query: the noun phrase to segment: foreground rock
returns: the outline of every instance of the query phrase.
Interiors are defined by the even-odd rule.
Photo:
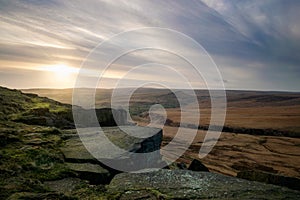
[[[271,184],[278,185],[290,188],[296,190],[300,190],[300,179],[291,177],[288,177],[276,174],[264,172],[262,171],[249,170],[247,171],[242,171],[237,173],[237,177],[253,181],[257,181],[266,183]]]
[[[206,172],[197,172],[182,170],[160,170],[146,173],[134,174],[123,173],[115,176],[108,187],[108,191],[114,198],[121,199],[300,199],[300,192],[277,186],[254,182],[227,176]]]
[[[71,171],[75,172],[79,178],[87,180],[92,184],[108,184],[115,174],[116,174],[123,170],[116,167],[123,167],[124,170],[133,171],[148,168],[150,168],[158,163],[163,164],[160,153],[160,148],[162,137],[162,131],[156,128],[152,128],[135,126],[123,126],[121,127],[106,127],[102,128],[104,134],[101,134],[93,129],[87,129],[81,130],[83,134],[79,137],[76,131],[68,131],[67,135],[65,135],[66,141],[65,145],[61,149],[65,158],[66,164]],[[124,152],[120,154],[111,149],[111,145],[115,145]],[[155,152],[152,154],[145,154],[145,157],[142,153],[150,153]],[[138,159],[136,156],[144,156]]]
[[[86,158],[90,153],[85,150],[86,148],[82,142],[84,140],[88,146],[93,145],[93,141],[97,140],[98,147],[108,147],[108,145],[104,139],[108,138],[113,144],[127,151],[136,152],[150,152],[155,151],[160,149],[162,138],[162,130],[157,128],[144,127],[138,126],[122,126],[118,127],[101,127],[105,135],[100,135],[98,129],[99,128],[91,128],[81,129],[84,134],[79,138],[75,131],[69,131],[68,139],[64,148],[62,148],[63,153],[66,154],[66,158],[74,159],[78,159],[80,160]],[[106,151],[106,152],[101,154],[104,159],[114,158],[114,152],[108,152],[107,153],[107,149],[103,148],[103,151]],[[82,150],[81,152],[88,153],[83,155],[79,154],[78,150]],[[69,136],[73,134],[73,137]]]

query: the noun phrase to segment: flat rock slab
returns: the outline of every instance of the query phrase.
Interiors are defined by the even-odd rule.
[[[65,146],[61,149],[65,157],[66,161],[71,162],[89,162],[94,163],[98,161],[94,158],[101,159],[127,159],[131,156],[129,152],[150,152],[154,151],[159,150],[162,138],[162,130],[160,129],[147,127],[133,126],[122,126],[120,127],[102,127],[102,131],[97,128],[82,128],[78,129],[80,137],[68,137]],[[94,152],[92,156],[90,152]]]
[[[61,149],[64,155],[66,161],[70,162],[83,163],[87,162],[91,162],[93,163],[98,161],[87,151],[87,150],[80,139],[81,138],[75,137],[69,138],[66,142],[65,146],[62,148]]]
[[[159,170],[146,173],[139,173],[135,174],[125,173],[119,174],[114,177],[108,187],[108,192],[112,195],[120,199],[201,199],[300,199],[300,192],[286,188],[262,183],[249,181],[233,177],[230,177],[218,174],[206,172],[198,172],[183,170]]]
[[[67,167],[71,170],[77,173],[79,178],[87,180],[92,184],[105,184],[109,183],[112,177],[111,176],[110,172],[99,165],[95,164],[87,163],[66,163]]]

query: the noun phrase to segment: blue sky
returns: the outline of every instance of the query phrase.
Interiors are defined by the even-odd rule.
[[[300,0],[266,0],[262,1],[254,0],[163,0],[133,0],[127,1],[111,0],[74,0],[70,1],[54,0],[26,0],[14,1],[0,0],[0,85],[15,88],[36,88],[40,87],[57,88],[73,87],[77,71],[89,52],[98,44],[121,32],[144,27],[159,27],[172,29],[183,33],[195,40],[204,47],[214,60],[222,75],[226,89],[286,90],[291,91],[300,91],[300,21]],[[119,75],[125,70],[135,65],[154,61],[158,63],[168,60],[172,60],[170,56],[160,52],[138,52],[120,60],[112,68],[111,75],[106,77],[106,82],[102,87],[111,87],[110,81],[120,78]],[[156,74],[150,70],[147,76],[162,79],[168,76],[163,72]],[[127,41],[123,44],[128,46],[132,42],[144,43],[140,41]],[[162,43],[167,42],[164,38],[160,38]],[[198,87],[202,87],[200,79]],[[193,53],[193,49],[187,50]],[[135,78],[139,80],[139,74]],[[180,64],[180,60],[176,64]]]

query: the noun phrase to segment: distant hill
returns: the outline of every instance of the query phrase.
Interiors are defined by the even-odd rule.
[[[251,129],[272,129],[283,131],[300,132],[300,92],[254,91],[231,90],[226,90],[227,102],[227,112],[225,126],[240,130],[244,128]],[[130,100],[130,112],[135,116],[148,116],[145,114],[153,104],[162,104],[167,110],[169,119],[174,122],[180,122],[180,109],[176,96],[185,97],[184,104],[192,111],[195,107],[192,100],[189,96],[187,92],[181,91],[173,91],[166,89],[140,88],[134,92]],[[64,103],[72,103],[72,89],[30,89],[22,91],[26,93],[35,93],[41,96],[48,97]],[[210,121],[210,109],[211,105],[209,92],[206,90],[195,90],[201,111],[201,116],[200,125],[207,126]],[[112,89],[97,89],[95,102],[97,108],[100,108],[110,106]],[[90,90],[88,89],[81,89],[83,95]],[[126,93],[126,89],[122,89],[122,94]],[[122,99],[122,95],[118,96],[120,102]],[[190,123],[188,120],[183,123]]]
[[[300,92],[291,92],[269,91],[257,91],[235,90],[227,90],[226,92],[227,102],[229,107],[233,106],[237,107],[270,106],[285,106],[300,105]],[[182,96],[184,95],[189,96],[183,92],[186,90],[174,90],[174,92],[168,89],[140,88],[135,91],[133,96],[131,97],[132,102],[141,103],[151,103],[155,102],[165,104],[173,104],[169,107],[178,107],[179,105],[175,99],[177,95]],[[72,95],[73,89],[24,89],[23,92],[26,93],[33,93],[43,97],[47,97],[63,103],[72,104]],[[113,91],[113,89],[96,89],[96,106],[102,107],[110,102],[110,98]],[[195,94],[196,94],[199,102],[209,104],[210,95],[208,90],[195,90]],[[89,89],[80,89],[83,95],[91,90]],[[127,90],[125,88],[119,90]]]

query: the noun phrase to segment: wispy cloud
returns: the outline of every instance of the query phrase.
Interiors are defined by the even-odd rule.
[[[276,0],[257,1],[239,0],[192,0],[188,1],[172,0],[133,0],[129,1],[121,0],[112,1],[106,0],[89,0],[85,1],[77,0],[68,1],[52,0],[36,0],[10,1],[0,0],[0,84],[15,87],[33,87],[29,82],[40,74],[31,68],[43,65],[66,63],[70,66],[79,68],[83,60],[96,45],[118,33],[131,29],[146,27],[160,27],[173,29],[181,32],[196,40],[212,55],[219,67],[228,88],[264,89],[281,90],[299,90],[300,60],[300,29],[299,18],[300,2],[296,0],[288,0],[284,1]],[[173,66],[184,71],[180,66],[187,66],[170,54],[159,52],[147,52],[133,53],[117,61],[112,71],[121,74],[132,67],[150,62],[163,63],[167,61]],[[13,80],[20,76],[20,68],[27,71],[28,83],[20,86]],[[130,45],[145,42],[141,41],[123,41],[123,45]],[[195,53],[192,48],[186,50],[191,54]],[[170,42],[162,38],[161,44]],[[160,78],[168,76],[162,71]],[[40,79],[36,78],[38,80],[35,87],[39,87]],[[149,35],[144,38],[158,37],[153,35]],[[149,72],[149,77],[155,76]],[[49,87],[54,87],[50,83]]]

